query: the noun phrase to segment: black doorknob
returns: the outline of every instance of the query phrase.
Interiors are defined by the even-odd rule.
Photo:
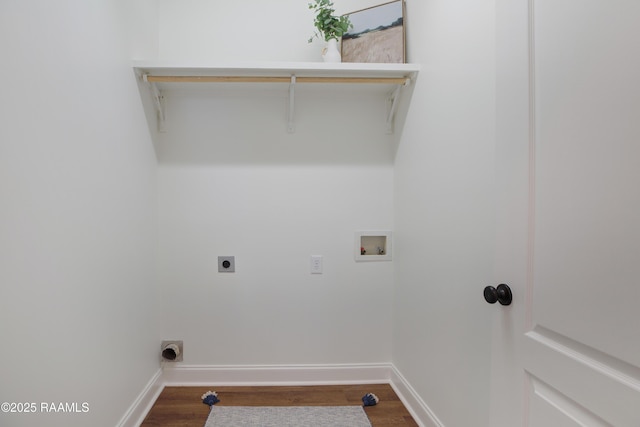
[[[511,290],[508,285],[504,284],[500,284],[496,288],[492,286],[488,286],[484,288],[484,297],[487,302],[491,304],[498,302],[502,305],[510,305],[512,301],[512,294]]]

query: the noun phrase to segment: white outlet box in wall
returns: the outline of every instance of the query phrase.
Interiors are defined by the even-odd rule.
[[[392,231],[359,231],[355,232],[354,252],[355,260],[358,261],[387,261],[392,260]]]

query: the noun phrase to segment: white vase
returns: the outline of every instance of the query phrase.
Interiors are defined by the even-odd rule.
[[[322,55],[324,60],[324,62],[328,62],[337,63],[341,62],[341,56],[337,44],[337,39],[330,39],[327,43],[327,45],[323,51]]]

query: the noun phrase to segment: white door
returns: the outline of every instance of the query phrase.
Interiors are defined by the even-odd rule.
[[[495,273],[498,282],[509,283],[515,297],[512,306],[494,305],[493,343],[491,427],[640,426],[640,0],[497,0],[497,124],[500,231],[498,235]]]

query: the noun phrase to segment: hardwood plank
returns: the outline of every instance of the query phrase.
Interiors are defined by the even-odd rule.
[[[375,393],[381,401],[375,406],[364,408],[373,427],[387,427],[418,426],[389,384],[369,384],[365,385],[305,386],[271,386],[165,387],[140,427],[204,427],[210,408],[201,401],[202,394],[209,390],[217,391],[220,402],[215,405],[228,406],[337,406],[362,405],[362,397],[367,393]]]

